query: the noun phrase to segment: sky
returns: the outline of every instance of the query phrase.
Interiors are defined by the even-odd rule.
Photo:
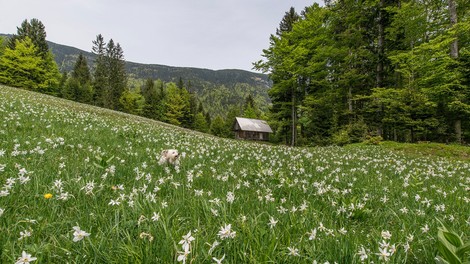
[[[262,50],[269,47],[269,36],[274,33],[286,11],[293,7],[300,13],[305,7],[313,4],[314,0],[139,0],[16,0],[0,0],[1,11],[0,20],[0,33],[13,34],[25,19],[37,18],[45,25],[48,40],[56,43],[74,47],[91,52],[92,42],[101,33],[106,42],[110,39],[121,44],[126,61],[149,64],[159,64],[182,67],[193,67],[217,70],[224,69],[239,69],[252,71],[252,63],[261,59]]]

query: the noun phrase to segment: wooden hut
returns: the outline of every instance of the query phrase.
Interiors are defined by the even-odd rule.
[[[237,117],[234,125],[235,137],[237,139],[258,140],[265,141],[269,140],[269,134],[273,132],[269,125],[268,125],[266,121],[262,120]]]

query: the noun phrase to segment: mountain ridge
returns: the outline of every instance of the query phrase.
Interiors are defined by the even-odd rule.
[[[130,79],[129,84],[130,88],[138,88],[143,84],[145,79],[161,80],[165,82],[178,82],[181,78],[190,92],[195,92],[203,103],[214,113],[225,113],[230,105],[238,105],[243,104],[247,96],[251,94],[256,101],[260,109],[266,110],[270,102],[270,99],[267,92],[272,84],[269,79],[268,75],[239,69],[227,69],[215,70],[203,68],[170,66],[159,64],[147,64],[128,61],[126,59],[125,63],[127,72]],[[93,69],[95,60],[97,56],[91,52],[82,50],[78,48],[49,41],[47,41],[50,49],[58,66],[60,71],[71,72],[80,53],[85,57],[90,68]],[[0,36],[9,37],[10,35],[0,33]]]
[[[271,84],[267,75],[239,69],[228,69],[214,70],[205,68],[189,67],[171,66],[160,64],[147,64],[129,61],[126,60],[126,69],[130,77],[134,78],[143,79],[151,78],[152,79],[160,79],[167,82],[172,81],[177,81],[180,77],[187,81],[208,81],[216,84],[230,86],[234,82],[246,83],[250,85],[261,86],[269,88]],[[71,71],[78,56],[81,52],[86,58],[92,68],[96,55],[91,52],[86,51],[70,46],[59,44],[54,42],[48,41],[49,46],[54,55],[57,64],[61,71]]]

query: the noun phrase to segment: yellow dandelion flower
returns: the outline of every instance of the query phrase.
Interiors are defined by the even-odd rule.
[[[49,199],[53,197],[54,196],[50,193],[46,193],[45,195],[44,193],[44,198],[47,199]]]

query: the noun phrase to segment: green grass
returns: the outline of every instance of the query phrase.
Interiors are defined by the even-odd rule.
[[[388,253],[387,260],[393,263],[429,263],[434,261],[439,220],[467,240],[470,232],[470,165],[467,159],[439,157],[435,155],[417,155],[408,151],[396,151],[400,145],[387,143],[383,146],[362,146],[311,148],[293,148],[222,139],[177,128],[153,121],[0,85],[0,213],[0,263],[14,263],[24,251],[37,258],[37,263],[176,263],[183,248],[179,243],[189,231],[194,239],[190,243],[186,263],[211,263],[225,255],[224,263],[308,263],[317,262],[361,263],[359,251],[363,248],[367,257],[364,262],[380,263],[379,249]],[[179,168],[158,165],[157,158],[162,149],[175,148],[184,154]],[[91,234],[78,242],[73,241],[74,225]],[[233,238],[222,239],[218,233],[228,223],[235,234]],[[29,231],[32,235],[21,238],[24,231]],[[49,199],[43,198],[48,192],[54,196]],[[446,156],[454,156],[450,150],[445,150]],[[211,249],[216,240],[219,244]]]
[[[415,156],[421,156],[442,157],[446,158],[466,161],[470,161],[470,147],[453,144],[444,144],[428,142],[421,142],[416,144],[406,143],[387,142],[383,142],[382,145],[383,147],[398,151],[401,151],[407,154]]]

